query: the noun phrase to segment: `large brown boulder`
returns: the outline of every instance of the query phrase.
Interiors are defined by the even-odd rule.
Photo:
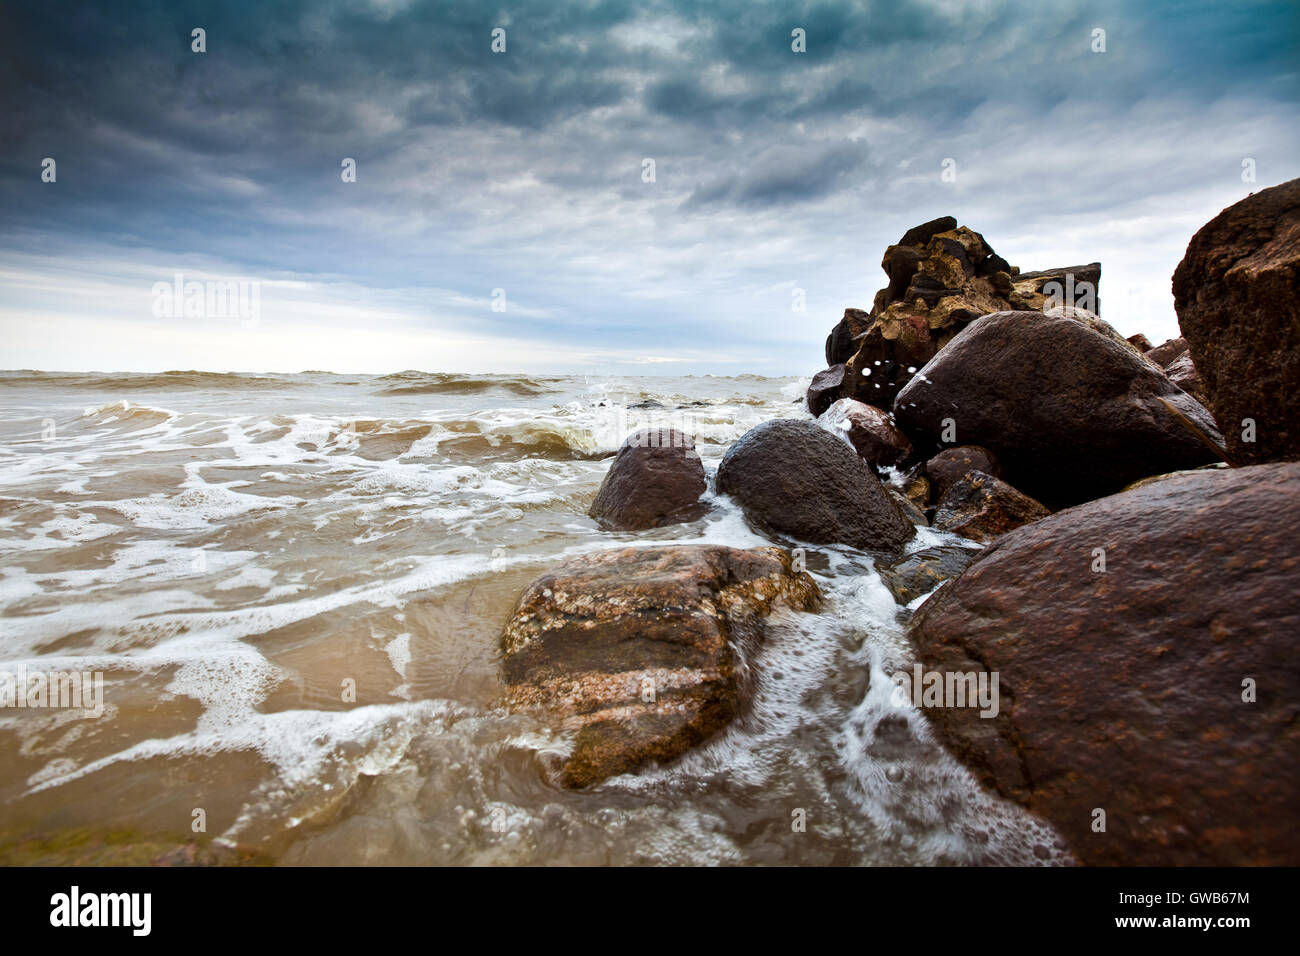
[[[576,733],[572,750],[557,771],[560,784],[579,789],[652,762],[666,762],[719,731],[740,712],[748,697],[745,661],[763,635],[765,616],[779,606],[812,611],[820,601],[817,586],[807,573],[793,571],[789,553],[777,548],[743,550],[711,545],[676,545],[603,551],[572,559],[537,579],[524,592],[501,638],[506,704],[513,709],[540,709]]]
[[[746,432],[728,451],[719,466],[716,482],[718,490],[738,500],[749,520],[764,530],[812,543],[840,543],[866,550],[895,551],[914,535],[915,529],[864,461],[845,443],[810,421],[786,419],[765,422]]]
[[[912,445],[887,412],[853,399],[846,398],[837,401],[818,417],[817,424],[848,442],[863,460],[874,467],[894,467],[905,461],[912,453]]]
[[[704,470],[692,436],[674,429],[643,429],[628,437],[618,451],[588,513],[604,526],[613,530],[640,530],[696,519],[707,509],[698,500],[707,487]]]
[[[918,610],[909,628],[923,670],[948,675],[988,672],[999,676],[1000,707],[989,719],[949,698],[926,712],[950,750],[987,785],[1051,821],[1085,864],[1300,864],[1300,831],[1294,820],[1300,797],[1299,655],[1295,653],[1300,607],[1300,463],[1186,473],[1059,513],[1003,536]]]
[[[1212,443],[1222,441],[1208,412],[1125,342],[1117,342],[1069,315],[1034,312],[1001,312],[982,317],[964,330],[898,395],[893,414],[914,442],[940,443],[947,435],[962,443],[983,445],[999,456],[1007,482],[1053,509],[1110,494],[1140,477],[1197,466],[1217,459]]]
[[[827,364],[845,366],[845,377],[837,397],[852,397],[887,410],[911,377],[968,324],[980,316],[996,311],[1082,305],[1095,314],[1099,309],[1096,294],[1101,268],[1099,263],[1022,274],[995,253],[980,233],[959,225],[953,217],[943,217],[908,230],[898,243],[887,248],[881,263],[889,284],[877,293],[870,313],[850,308],[826,340]]]
[[[1172,279],[1178,321],[1215,416],[1225,434],[1229,459],[1235,464],[1300,459],[1300,178],[1249,196],[1223,211],[1195,234]]]

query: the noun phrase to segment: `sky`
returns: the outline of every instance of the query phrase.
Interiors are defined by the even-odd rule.
[[[1028,0],[757,3],[752,0],[598,2],[156,2],[95,4],[6,3],[0,11],[0,367],[87,371],[271,371],[809,375],[824,366],[823,339],[847,306],[867,309],[884,281],[881,253],[910,227],[945,214],[980,232],[999,254],[1025,271],[1101,261],[1100,313],[1126,336],[1142,331],[1155,343],[1178,334],[1169,280],[1197,228],[1247,193],[1300,176],[1300,4],[1289,2],[1058,3]],[[199,297],[185,310],[185,282],[247,282],[242,315]],[[493,51],[493,30],[504,30],[504,52]]]

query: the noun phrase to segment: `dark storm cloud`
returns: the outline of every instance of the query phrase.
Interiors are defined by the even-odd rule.
[[[1144,215],[1161,196],[1219,194],[1243,157],[1258,153],[1267,182],[1295,167],[1298,41],[1297,6],[1290,3],[1060,4],[923,0],[884,3],[616,2],[402,2],[8,4],[0,28],[0,204],[0,245],[39,254],[92,243],[132,256],[151,250],[207,255],[264,275],[335,275],[373,288],[428,283],[480,298],[496,286],[520,290],[537,312],[527,332],[577,341],[617,319],[617,337],[635,347],[687,333],[706,351],[728,341],[742,320],[755,349],[801,337],[774,307],[767,288],[802,282],[826,322],[838,308],[869,299],[879,250],[915,221],[952,212],[991,238],[1011,233],[1030,244],[1088,216]],[[476,311],[474,327],[490,334],[521,335],[517,319]],[[59,160],[58,189],[41,189],[38,164],[48,155]],[[358,188],[339,188],[341,158],[358,160]],[[962,173],[955,187],[939,183],[939,162],[954,156]],[[190,29],[206,29],[208,53],[190,53]],[[495,25],[507,29],[508,54],[488,49]],[[1107,53],[1096,56],[1088,45],[1097,26],[1107,30]],[[795,27],[807,32],[807,54],[789,48]],[[653,183],[641,179],[646,157],[658,166]],[[1051,244],[1072,256],[1074,238]]]
[[[771,148],[758,157],[740,174],[730,175],[695,190],[685,202],[686,207],[728,202],[743,205],[774,205],[811,199],[835,192],[845,178],[863,167],[868,158],[865,143],[844,142],[823,147],[808,147],[780,145]]]

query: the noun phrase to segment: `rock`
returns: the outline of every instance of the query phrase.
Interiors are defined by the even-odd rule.
[[[1229,460],[1236,464],[1300,459],[1300,178],[1253,194],[1224,210],[1195,234],[1172,278],[1176,313],[1211,408],[1226,437]]]
[[[870,313],[850,308],[827,339],[827,362],[845,365],[845,378],[838,397],[851,397],[888,410],[900,388],[965,326],[983,314],[1013,309],[1042,309],[1054,304],[1070,308],[1082,303],[1097,312],[1096,288],[1100,278],[1100,263],[1023,274],[995,253],[981,235],[960,225],[951,217],[943,217],[907,231],[898,244],[888,247],[881,262],[889,284],[877,293]]]
[[[928,527],[929,525],[924,509],[902,492],[891,486],[886,486],[887,491],[905,517],[916,527]]]
[[[1144,357],[1163,369],[1167,368],[1174,360],[1188,351],[1188,346],[1185,338],[1180,337],[1171,339],[1147,352]]]
[[[1148,338],[1142,333],[1127,337],[1127,341],[1141,352],[1145,353],[1151,350],[1153,347]]]
[[[1121,345],[1070,317],[1032,312],[1003,312],[985,316],[970,325],[897,396],[894,418],[913,441],[937,445],[951,419],[958,442],[984,445],[999,457],[1007,482],[1053,509],[1110,494],[1146,475],[1194,467],[1216,459],[1213,443],[1222,441],[1207,411],[1125,343]]]
[[[903,479],[903,493],[917,508],[923,512],[929,507],[932,500],[932,482],[924,473],[924,466],[911,470]]]
[[[936,234],[957,229],[958,223],[953,216],[940,217],[906,231],[900,240],[899,245],[925,247]]]
[[[942,545],[912,553],[892,564],[877,566],[877,571],[899,604],[905,605],[932,591],[945,581],[959,576],[980,550],[956,545]]]
[[[573,749],[558,772],[561,784],[578,789],[655,762],[668,761],[719,731],[741,711],[749,695],[748,656],[763,636],[764,617],[780,605],[799,610],[815,610],[820,595],[810,575],[793,571],[789,554],[775,547],[745,551],[711,544],[614,549],[575,557],[537,579],[524,591],[502,637],[506,705],[515,710],[542,708],[576,733]]]
[[[1132,483],[1124,488],[1123,492],[1139,488],[1180,475],[1196,474],[1203,470],[1212,469],[1226,469],[1230,467],[1226,462],[1219,462],[1214,464],[1201,466],[1197,469],[1184,470],[1157,475],[1149,476]]]
[[[825,349],[827,364],[832,366],[846,362],[858,349],[856,337],[866,332],[872,322],[869,313],[859,309],[848,308],[839,322],[828,336]]]
[[[1082,323],[1092,330],[1101,334],[1122,347],[1138,355],[1143,354],[1137,347],[1096,314],[1085,309],[1069,306],[1064,306],[1045,310],[1044,314],[1055,316],[1063,316]]]
[[[1034,272],[1021,273],[1013,277],[1013,294],[1009,296],[1015,309],[1033,311],[1051,307],[1049,299],[1059,306],[1079,308],[1100,316],[1098,292],[1101,274],[1101,265],[1097,262],[1087,264],[1070,266]]]
[[[751,521],[763,529],[813,543],[840,543],[867,550],[894,551],[914,535],[914,527],[901,512],[877,478],[847,444],[810,421],[785,419],[766,422],[746,432],[728,451],[719,466],[716,483],[719,491],[735,497]]]
[[[938,502],[953,484],[968,472],[977,471],[996,477],[1002,477],[1002,468],[996,457],[989,449],[976,445],[964,445],[943,450],[925,462],[924,470],[930,481],[933,495],[932,500]]]
[[[614,530],[641,530],[695,519],[704,514],[707,508],[698,500],[707,487],[704,470],[692,437],[674,429],[643,429],[630,436],[619,449],[588,513],[606,528]]]
[[[834,365],[813,376],[806,394],[807,407],[814,417],[819,416],[838,399],[844,378],[844,365]]]
[[[1144,358],[1164,371],[1171,380],[1203,405],[1207,404],[1207,396],[1202,382],[1189,353],[1186,338],[1169,339],[1160,346],[1155,347],[1144,352]]]
[[[1051,512],[1037,501],[1023,494],[999,479],[979,471],[971,471],[952,484],[944,495],[936,510],[934,526],[978,542],[987,543],[1013,529],[1048,516]]]
[[[1300,797],[1299,659],[1294,648],[1300,616],[1300,464],[1287,463],[1184,474],[1055,514],[1005,535],[983,552],[960,577],[929,598],[912,619],[909,632],[923,669],[944,674],[993,672],[999,675],[1000,708],[996,717],[980,718],[977,710],[952,706],[925,708],[944,742],[985,784],[1052,822],[1084,863],[1131,865],[1295,865],[1300,862],[1300,831],[1294,820]],[[1106,832],[1093,832],[1096,808],[1105,810]],[[1247,679],[1257,683],[1257,699],[1243,700]]]
[[[910,441],[894,423],[891,416],[880,409],[853,399],[839,399],[817,418],[817,424],[848,443],[869,465],[883,467],[897,466],[911,456],[912,448]]]
[[[1199,402],[1203,403],[1208,399],[1203,383],[1195,367],[1190,354],[1184,353],[1169,364],[1165,370],[1165,374],[1173,382]]]

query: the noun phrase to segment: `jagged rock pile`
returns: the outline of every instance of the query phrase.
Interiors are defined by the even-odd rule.
[[[1084,302],[1092,313],[1099,313],[1096,292],[1102,267],[1097,263],[1023,274],[996,254],[981,234],[958,224],[953,217],[943,217],[908,230],[897,244],[887,247],[881,264],[890,282],[876,294],[870,313],[850,307],[828,337],[825,350],[828,367],[844,366],[842,381],[832,400],[846,396],[887,409],[912,376],[963,329],[980,316],[998,311],[1041,310],[1055,291],[1064,306]],[[1054,281],[1060,284],[1059,291],[1048,287]]]

